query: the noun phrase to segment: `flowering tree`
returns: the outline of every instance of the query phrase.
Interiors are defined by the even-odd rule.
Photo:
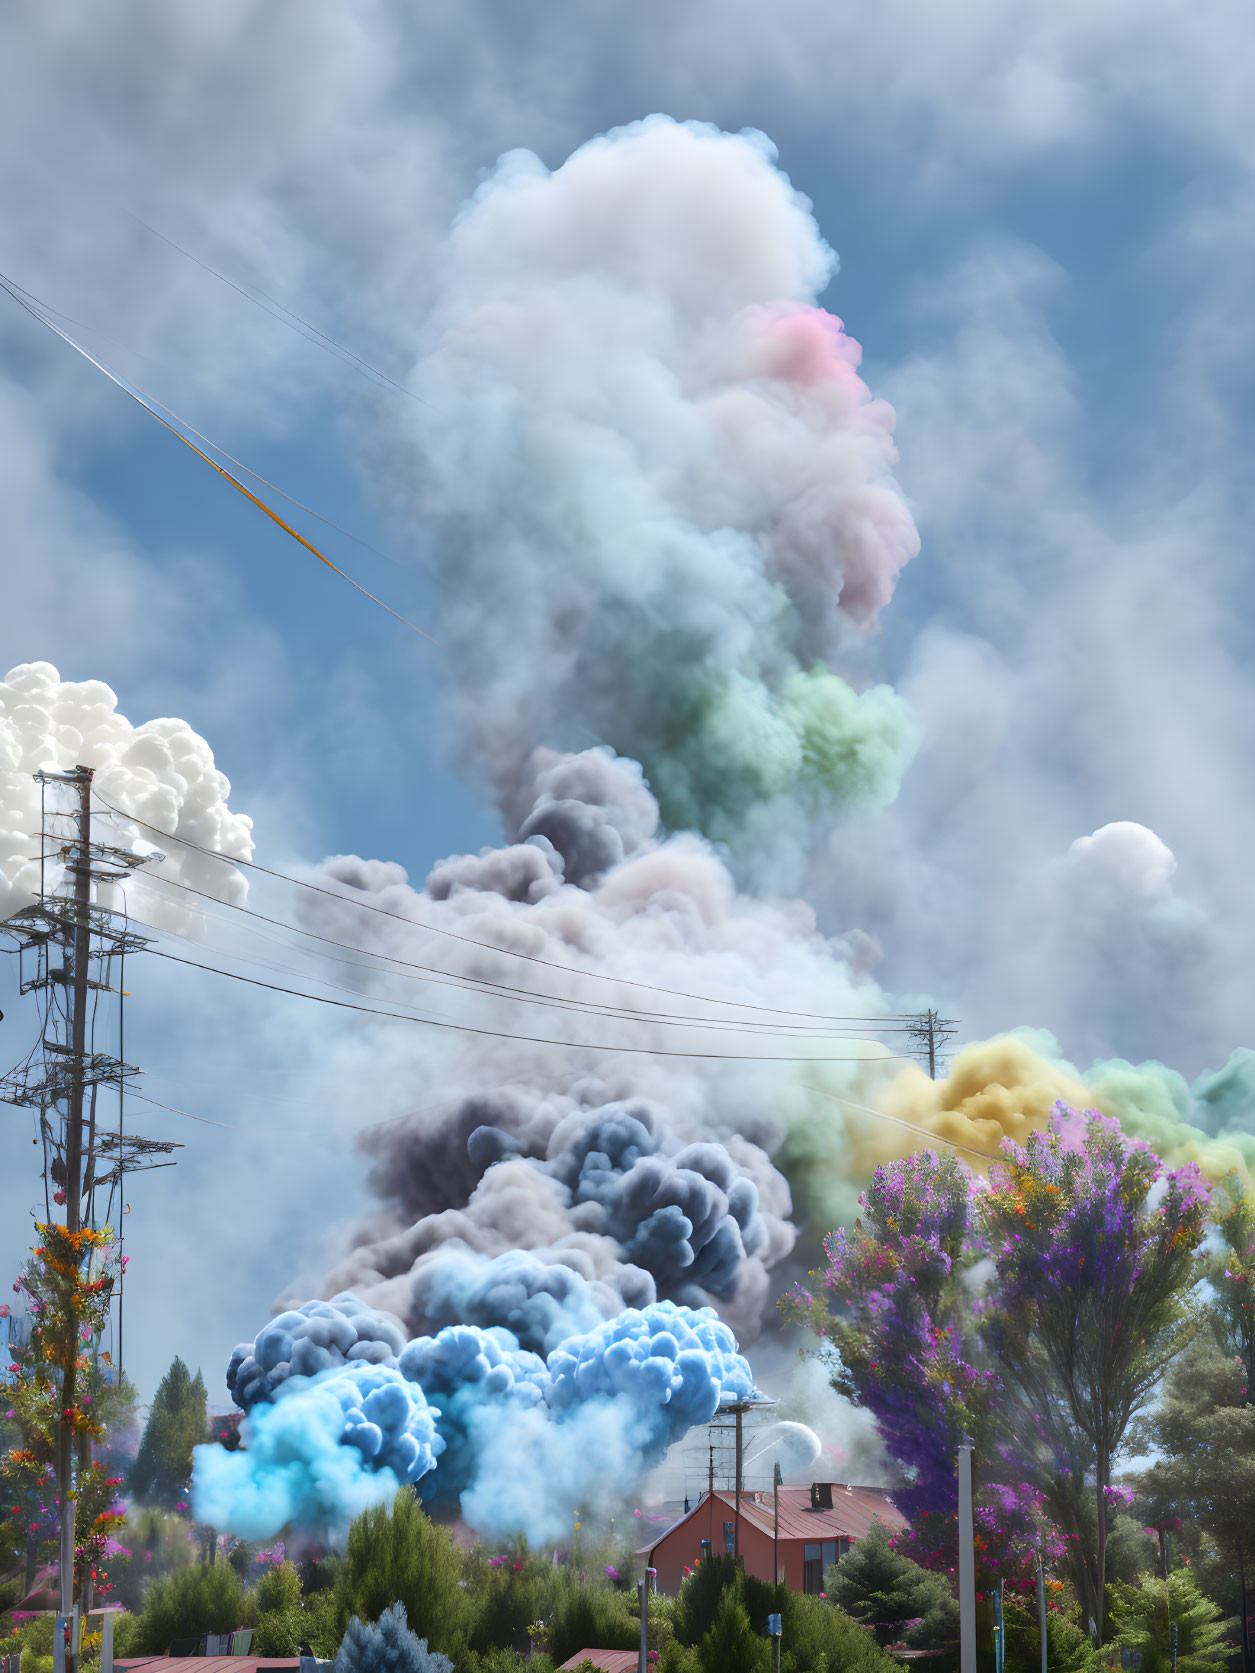
[[[1058,1105],[1049,1127],[1031,1135],[1024,1148],[1005,1140],[982,1200],[982,1217],[995,1269],[983,1315],[984,1338],[1021,1407],[1020,1434],[1032,1419],[1041,1484],[1080,1557],[1074,1572],[1082,1607],[1097,1641],[1102,1638],[1108,1516],[1113,1494],[1111,1471],[1133,1418],[1148,1404],[1168,1365],[1193,1333],[1186,1296],[1198,1273],[1198,1253],[1207,1229],[1208,1191],[1194,1164],[1169,1172],[1146,1145],[1125,1138],[1117,1121],[1093,1109],[1082,1114]],[[1086,1465],[1092,1472],[1096,1537],[1090,1550],[1077,1509]]]
[[[0,1464],[11,1517],[15,1511],[26,1519],[28,1579],[41,1547],[58,1536],[68,1505],[75,1533],[75,1578],[86,1602],[92,1589],[108,1589],[104,1561],[124,1551],[114,1537],[125,1517],[116,1490],[121,1480],[93,1455],[108,1426],[128,1415],[134,1403],[130,1389],[112,1376],[108,1356],[99,1346],[119,1265],[110,1231],[83,1229],[71,1234],[64,1225],[38,1225],[42,1240],[13,1288],[25,1293],[31,1325],[29,1343],[15,1354],[10,1369],[14,1379],[6,1389],[9,1408],[5,1421],[13,1441]]]
[[[954,1159],[925,1152],[876,1171],[855,1227],[828,1238],[827,1298],[796,1290],[783,1304],[787,1314],[819,1331],[834,1352],[836,1385],[872,1412],[888,1450],[909,1472],[911,1484],[901,1496],[917,1554],[947,1563],[954,1536],[955,1455],[964,1430],[977,1442],[977,1551],[987,1572],[1026,1580],[1040,1546],[1055,1561],[1065,1553],[1085,1611],[1101,1637],[1108,1509],[1123,1490],[1112,1485],[1110,1472],[1128,1428],[1189,1332],[1185,1301],[1205,1229],[1206,1193],[1194,1168],[1168,1173],[1145,1147],[1126,1140],[1115,1122],[1058,1107],[1049,1127],[1022,1148],[1006,1143],[986,1185]]]
[[[1016,1580],[1031,1574],[1039,1542],[1056,1543],[1041,1497],[999,1438],[1001,1383],[995,1369],[978,1361],[982,1351],[975,1279],[988,1252],[979,1221],[979,1182],[956,1157],[924,1152],[877,1170],[861,1203],[863,1213],[851,1229],[835,1231],[826,1241],[828,1297],[816,1298],[799,1286],[784,1302],[785,1312],[816,1330],[829,1346],[834,1384],[872,1412],[887,1449],[907,1470],[910,1484],[895,1496],[911,1525],[906,1538],[914,1558],[928,1566],[954,1568],[957,1536],[956,1454],[964,1433],[976,1439],[980,1482],[976,1512],[976,1542],[984,1573]]]

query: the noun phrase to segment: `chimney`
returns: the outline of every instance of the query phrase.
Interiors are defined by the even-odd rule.
[[[811,1486],[811,1502],[810,1509],[815,1510],[829,1510],[833,1509],[832,1490],[832,1484],[828,1482],[814,1482]]]

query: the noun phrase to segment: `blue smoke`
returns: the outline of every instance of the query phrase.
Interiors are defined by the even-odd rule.
[[[389,1500],[402,1484],[413,1483],[432,1470],[444,1444],[422,1390],[405,1379],[395,1367],[366,1364],[343,1365],[314,1376],[286,1378],[276,1401],[255,1403],[243,1427],[246,1448],[232,1453],[215,1444],[194,1448],[193,1513],[197,1520],[250,1539],[269,1538],[288,1525],[324,1528],[342,1524],[370,1505]]]
[[[196,1448],[193,1503],[197,1519],[251,1538],[271,1537],[288,1524],[324,1526],[347,1521],[367,1504],[385,1500],[401,1483],[421,1483],[424,1496],[460,1500],[463,1516],[479,1531],[496,1537],[522,1533],[535,1544],[562,1536],[580,1510],[612,1509],[691,1427],[709,1421],[720,1405],[756,1397],[752,1375],[730,1329],[711,1311],[658,1302],[628,1310],[560,1343],[542,1360],[502,1327],[451,1326],[402,1346],[394,1365],[341,1362],[308,1378],[290,1371],[278,1381],[273,1402],[257,1396],[258,1379],[239,1376],[238,1365],[272,1359],[268,1374],[295,1363],[273,1357],[279,1333],[233,1357],[237,1395],[252,1393],[245,1450],[231,1455],[214,1446]],[[367,1343],[384,1340],[373,1324],[362,1318]],[[300,1326],[283,1325],[296,1344],[309,1339]],[[324,1317],[302,1310],[273,1321]],[[317,1351],[341,1353],[343,1348],[323,1341]]]
[[[276,1316],[259,1333],[254,1343],[241,1344],[233,1351],[226,1375],[227,1387],[236,1404],[247,1411],[259,1400],[272,1401],[283,1383],[291,1376],[309,1378],[343,1363],[395,1364],[406,1338],[396,1320],[369,1307],[352,1294],[342,1293],[327,1302],[314,1301]]]

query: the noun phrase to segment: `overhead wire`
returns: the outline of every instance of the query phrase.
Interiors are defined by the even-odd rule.
[[[340,343],[258,286],[256,294],[137,215],[129,211],[135,221],[151,234],[287,327],[317,347],[324,347],[418,404],[428,406],[432,404],[347,347]]]
[[[997,1154],[979,1149],[948,1138],[934,1131],[838,1093],[807,1083],[807,1090],[811,1091],[833,1103],[845,1106],[898,1126],[925,1137],[934,1143],[975,1156],[985,1161],[997,1160]]]
[[[478,949],[556,970],[567,976],[577,974],[584,978],[711,1005],[797,1019],[865,1025],[876,1023],[899,1024],[904,1020],[900,1015],[869,1017],[808,1012],[732,999],[724,999],[571,966],[515,949],[502,947],[359,899],[267,867],[255,861],[226,854],[154,826],[137,815],[116,807],[93,789],[93,793],[104,809],[168,842],[173,841],[231,867],[241,867],[351,907],[393,920],[410,928],[457,941]]]
[[[438,643],[430,633],[409,620],[353,578],[310,542],[234,474],[189,438],[196,433],[179,417],[123,378],[55,322],[39,299],[29,292],[23,293],[8,276],[0,271],[0,288],[26,312],[78,353],[153,417],[160,424],[227,481],[282,530],[366,598],[413,632],[433,643]],[[210,443],[224,457],[230,456]]]
[[[178,424],[207,447],[250,477],[303,512],[372,554],[394,564],[401,563],[394,555],[384,551],[295,496],[228,451],[154,397],[149,396],[152,405]],[[82,321],[52,306],[10,278],[10,287],[48,315],[60,319],[154,364],[151,357],[91,323]]]
[[[719,1053],[597,1041],[587,1042],[556,1039],[489,1028],[451,1020],[416,1015],[306,992],[185,957],[157,947],[149,947],[147,954],[266,990],[355,1012],[473,1035],[596,1053],[610,1052],[649,1056],[741,1062],[825,1063],[914,1061],[898,1054],[827,1056],[812,1055],[800,1057],[793,1054]]]
[[[280,928],[304,938],[376,961],[374,965],[321,952],[327,960],[374,975],[393,976],[450,988],[464,993],[621,1020],[793,1037],[800,1033],[834,1035],[837,1029],[817,1029],[814,1023],[760,1022],[754,1019],[705,1017],[611,1005],[565,996],[546,994],[455,973],[335,939],[222,899],[175,879],[148,872],[142,878],[142,885],[156,884],[184,892],[258,922]],[[909,1023],[863,1026],[854,1022],[839,1024],[840,1029],[855,1037],[910,1031]],[[214,922],[228,922],[218,913],[197,906],[198,913]],[[284,944],[260,931],[250,932],[276,945]],[[382,969],[382,964],[403,966],[398,970]],[[573,976],[583,973],[573,968]]]

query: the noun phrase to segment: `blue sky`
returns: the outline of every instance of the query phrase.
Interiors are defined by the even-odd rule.
[[[876,979],[906,1003],[937,1002],[978,1038],[1022,1024],[1051,1029],[1071,1059],[1159,1057],[1191,1078],[1248,1042],[1252,870],[1249,557],[1253,25],[1237,3],[893,4],[554,4],[226,3],[26,8],[0,25],[0,129],[10,166],[0,187],[0,269],[79,322],[81,340],[257,470],[398,560],[390,563],[324,530],[328,554],[413,619],[439,627],[433,528],[414,515],[415,433],[412,405],[323,353],[143,229],[138,215],[244,284],[265,290],[403,382],[412,372],[457,208],[504,150],[530,148],[553,168],[590,137],[654,111],[767,133],[842,264],[823,299],[864,347],[863,377],[897,409],[900,481],[924,541],[853,671],[892,683],[917,712],[925,738],[895,806],[842,821],[806,885],[829,934],[863,928],[883,950]],[[444,660],[321,569],[85,363],[7,304],[0,316],[0,514],[6,523],[0,669],[39,659],[112,686],[131,721],[178,714],[210,742],[267,863],[289,866],[341,851],[400,861],[417,882],[435,859],[498,840],[500,824],[449,723]],[[352,1050],[328,1071],[296,1007],[264,1016],[180,972],[133,1003],[136,1052],[165,1065],[160,1098],[235,1124],[229,1137],[197,1131],[177,1173],[145,1183],[135,1271],[161,1268],[170,1225],[190,1215],[197,1237],[167,1278],[136,1279],[138,1318],[177,1320],[136,1371],[152,1381],[174,1346],[207,1359],[231,1346],[294,1273],[319,1268],[325,1231],[362,1208],[352,1134],[392,1099]],[[1135,821],[1170,849],[1176,867],[1132,874],[1071,846],[1113,821]],[[28,1138],[11,1117],[0,1128],[8,1262],[24,1247]],[[22,1010],[2,1001],[6,1061],[24,1052]],[[262,1089],[283,1080],[294,1100],[285,1117]]]

